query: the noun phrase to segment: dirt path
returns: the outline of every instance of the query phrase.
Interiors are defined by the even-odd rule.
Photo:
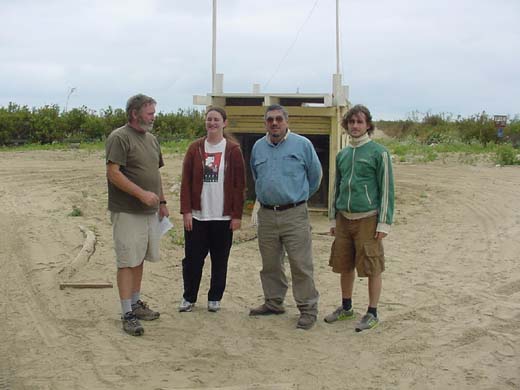
[[[167,156],[163,177],[176,227],[174,235],[163,239],[162,262],[145,268],[144,298],[162,312],[160,320],[144,324],[146,333],[141,339],[125,335],[120,328],[117,289],[81,290],[59,290],[60,269],[75,258],[85,239],[78,226],[83,224],[97,234],[96,251],[86,266],[76,274],[75,281],[116,281],[110,227],[106,206],[106,185],[102,153],[74,150],[57,152],[0,152],[0,305],[6,336],[0,346],[0,389],[196,389],[381,389],[520,389],[520,201],[520,168],[444,164],[395,165],[397,202],[396,223],[385,243],[388,263],[380,308],[381,326],[373,331],[355,334],[352,323],[326,325],[321,318],[339,304],[338,276],[331,273],[327,264],[332,238],[326,235],[328,223],[322,214],[313,215],[316,283],[321,295],[319,324],[309,332],[294,330],[298,314],[292,296],[287,297],[288,314],[271,318],[248,318],[248,307],[261,302],[260,263],[256,240],[246,240],[233,246],[230,264],[228,285],[221,312],[215,314],[205,311],[208,274],[206,269],[198,305],[193,314],[176,312],[182,289],[181,262],[183,250],[178,244],[181,233],[177,196],[181,156]],[[366,281],[357,279],[353,306],[360,315],[366,306]],[[240,239],[254,237],[254,230],[245,219]],[[68,217],[74,205],[84,213],[81,217]]]

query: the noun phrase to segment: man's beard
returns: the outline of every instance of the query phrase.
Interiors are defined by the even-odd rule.
[[[151,123],[147,123],[143,121],[140,121],[140,127],[147,132],[151,132],[153,128],[153,122]]]

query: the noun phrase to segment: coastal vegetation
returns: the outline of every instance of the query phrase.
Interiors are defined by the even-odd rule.
[[[490,159],[500,165],[520,165],[520,152],[516,149],[520,144],[520,117],[509,118],[499,133],[493,117],[484,112],[467,117],[455,116],[448,114],[422,114],[414,111],[406,120],[387,121],[381,120],[376,122],[376,127],[386,136],[379,141],[385,144],[398,161],[427,162],[445,158],[454,154],[458,155],[460,161],[471,164],[481,157]],[[126,124],[126,115],[123,109],[110,107],[97,111],[84,107],[63,111],[57,104],[31,108],[12,103],[6,107],[0,107],[0,151],[13,148],[26,149],[60,149],[67,148],[102,149],[106,136],[114,129]],[[154,126],[154,134],[158,137],[165,153],[183,153],[192,139],[204,134],[204,115],[202,110],[192,109],[181,109],[176,112],[167,113],[158,112]]]

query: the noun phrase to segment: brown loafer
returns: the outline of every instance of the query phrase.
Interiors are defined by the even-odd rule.
[[[251,316],[268,315],[277,315],[285,313],[285,310],[273,309],[269,307],[265,304],[265,303],[255,308],[250,309],[249,315]]]

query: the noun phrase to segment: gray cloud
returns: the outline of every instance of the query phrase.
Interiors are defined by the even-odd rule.
[[[78,88],[70,97],[69,107],[87,105],[91,108],[122,107],[128,96],[139,91],[151,94],[159,100],[159,110],[168,111],[191,107],[193,94],[206,94],[211,87],[211,0],[180,1],[122,1],[111,0],[73,1],[1,0],[3,24],[0,34],[0,106],[11,102],[31,106],[56,103],[63,107],[70,87]],[[515,0],[457,0],[397,0],[349,1],[341,0],[341,64],[344,81],[349,85],[351,102],[368,104],[377,119],[402,119],[415,110],[471,115],[483,111],[513,115],[520,113],[520,82],[516,76],[520,57],[520,27],[515,19],[520,15],[520,4]],[[250,92],[253,83],[259,83],[266,92],[331,92],[332,74],[336,71],[335,34],[335,1],[331,0],[243,1],[219,0],[217,71],[224,74],[224,91],[229,92]]]

